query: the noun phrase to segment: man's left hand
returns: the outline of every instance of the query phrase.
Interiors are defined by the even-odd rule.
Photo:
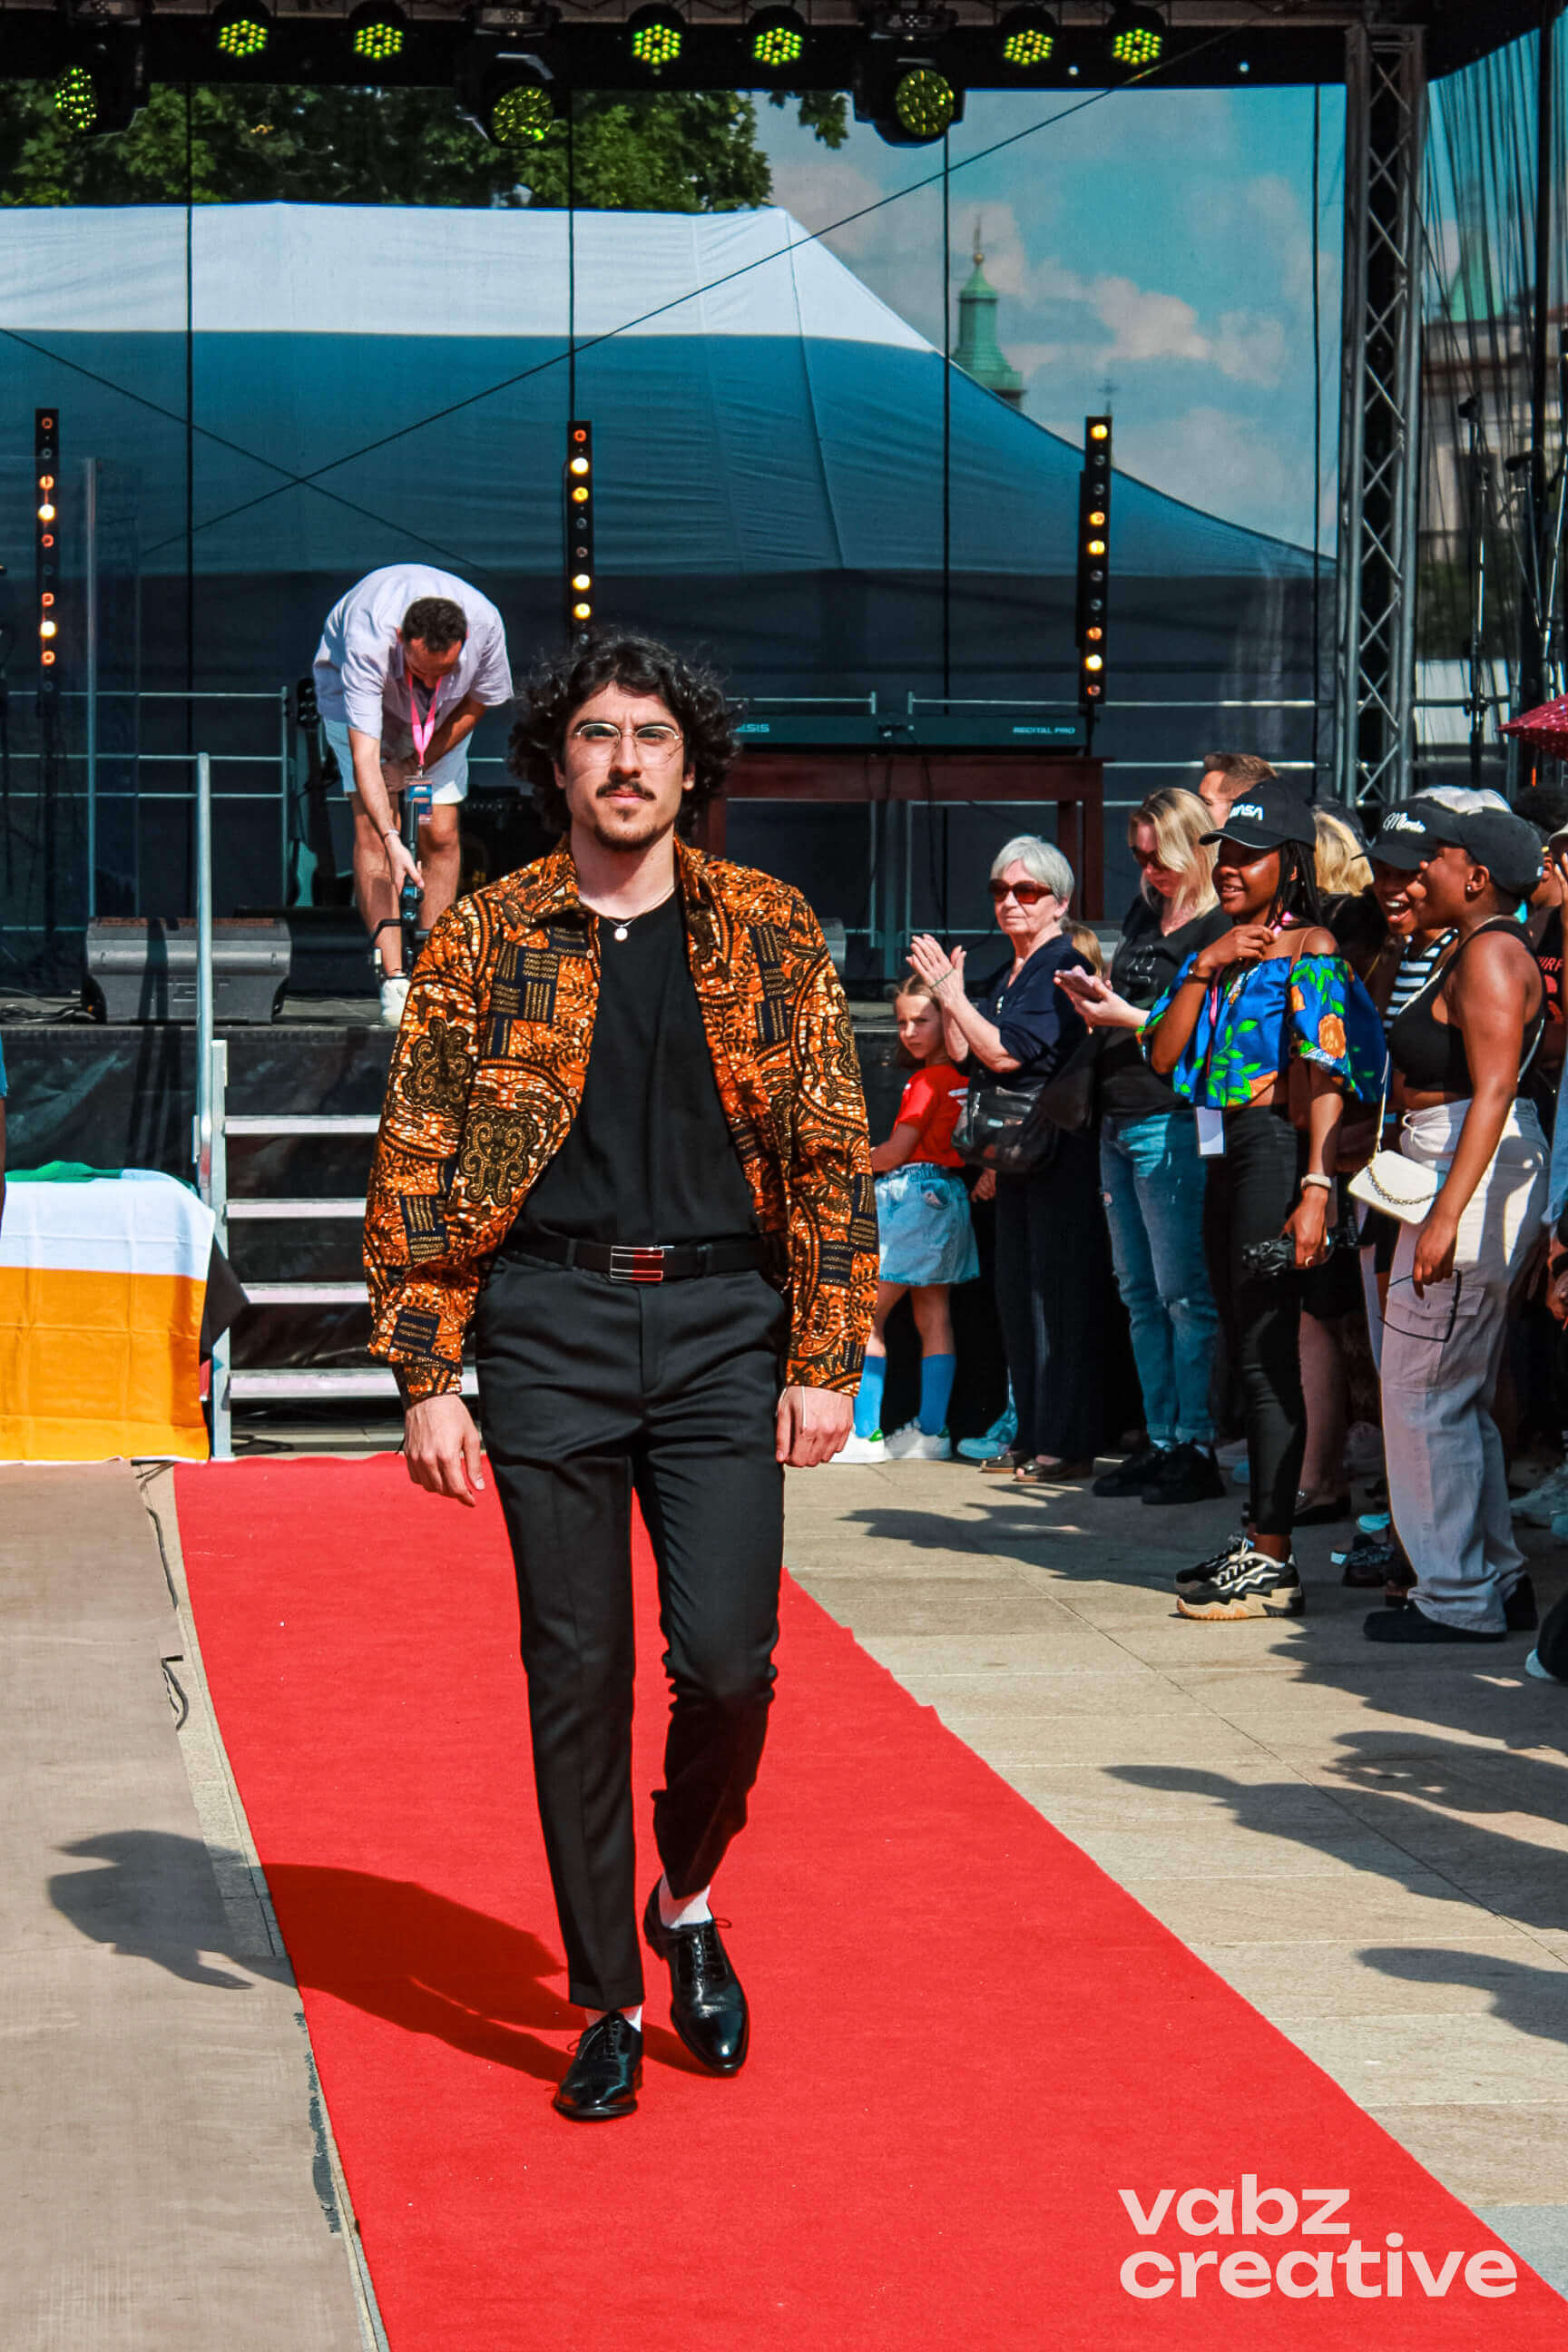
[[[855,1400],[829,1390],[791,1385],[781,1394],[776,1415],[776,1460],[788,1466],[802,1468],[817,1466],[832,1459],[842,1449],[851,1431]]]

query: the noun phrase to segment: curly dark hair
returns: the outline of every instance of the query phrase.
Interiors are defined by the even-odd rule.
[[[703,665],[689,662],[663,643],[640,635],[619,633],[595,636],[585,648],[566,653],[539,668],[525,688],[525,710],[512,729],[506,760],[510,772],[531,786],[534,810],[548,832],[563,835],[570,825],[564,793],[555,780],[554,767],[563,761],[568,727],[582,706],[608,685],[658,698],[679,724],[684,738],[686,763],[694,772],[693,787],[683,798],[679,831],[689,834],[701,809],[719,792],[738,746],[734,719],[717,675]]]

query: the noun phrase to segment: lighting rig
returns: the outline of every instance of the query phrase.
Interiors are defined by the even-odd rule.
[[[595,614],[593,438],[591,423],[574,419],[568,425],[567,453],[563,471],[563,501],[564,614],[568,644],[580,650],[592,639]]]
[[[478,0],[438,6],[429,0],[4,0],[5,73],[50,82],[60,121],[75,136],[103,136],[129,126],[153,82],[455,89],[460,109],[496,143],[524,152],[546,138],[573,90],[848,89],[858,115],[895,145],[932,145],[963,119],[966,91],[976,89],[1087,90],[1124,84],[1152,73],[1167,87],[1328,83],[1343,78],[1343,16],[1332,3],[1306,22],[1224,23],[1195,4],[1174,28],[1168,0],[1103,0],[1099,7],[999,1],[984,16],[970,0],[858,0],[814,19],[798,5],[676,0]],[[1492,0],[1506,16],[1524,0]]]
[[[41,703],[58,704],[58,684],[59,562],[58,558],[60,478],[58,413],[53,408],[35,410],[35,478],[36,486],[35,565],[38,650],[38,690]]]
[[[1080,478],[1077,568],[1076,638],[1079,650],[1079,702],[1090,743],[1095,719],[1104,703],[1108,681],[1108,608],[1110,572],[1110,533],[1112,480],[1112,421],[1109,414],[1086,417],[1084,463]]]

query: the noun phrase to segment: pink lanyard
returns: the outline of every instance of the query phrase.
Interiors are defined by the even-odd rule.
[[[417,684],[410,672],[409,677],[410,702],[409,721],[420,773],[424,772],[427,750],[436,728],[436,703],[439,688],[431,689],[427,709],[428,714],[422,727],[417,709]]]

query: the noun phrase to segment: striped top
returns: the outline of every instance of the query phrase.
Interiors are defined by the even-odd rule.
[[[1426,948],[1407,947],[1398,967],[1384,1017],[1385,1024],[1392,1022],[1426,987],[1439,962],[1452,946],[1457,934],[1451,929],[1441,934]]]

